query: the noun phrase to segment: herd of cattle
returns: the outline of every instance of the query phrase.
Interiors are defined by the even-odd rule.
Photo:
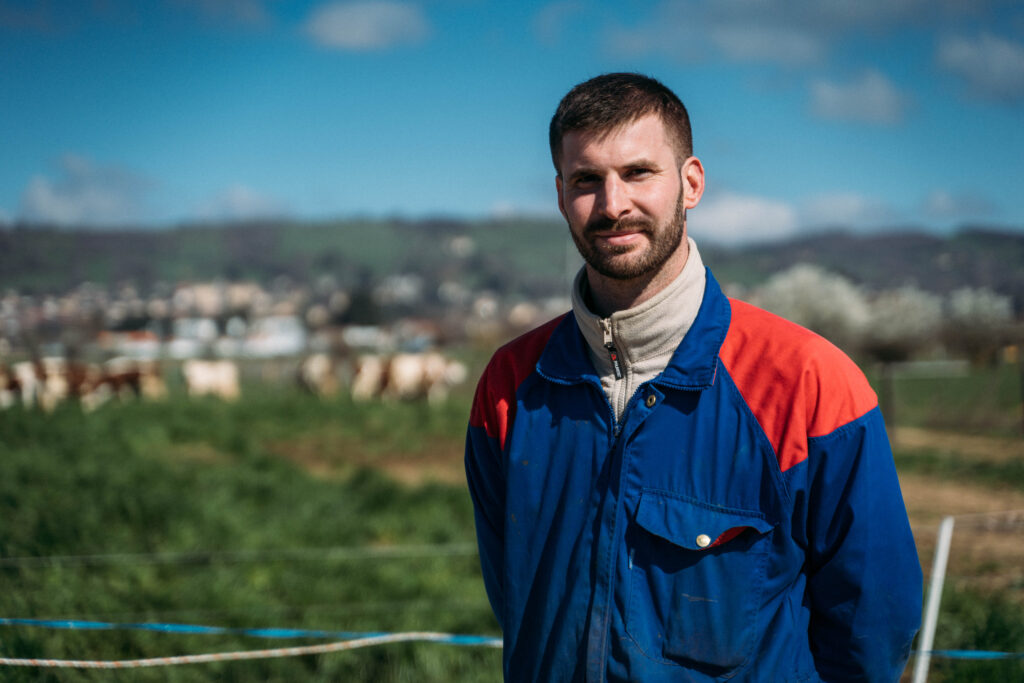
[[[326,354],[314,354],[304,359],[299,369],[299,383],[313,393],[322,396],[329,396],[340,392],[347,376],[352,399],[359,401],[381,398],[388,400],[425,399],[432,403],[445,400],[451,387],[465,382],[469,371],[463,362],[447,358],[439,352],[401,353],[392,355],[366,354],[358,356],[348,369]]]
[[[157,363],[117,357],[103,364],[74,362],[58,357],[47,357],[39,360],[18,362],[11,365],[0,364],[0,408],[7,408],[17,403],[30,407],[37,406],[46,411],[52,411],[59,403],[69,400],[77,400],[85,410],[93,410],[112,399],[138,398],[157,399],[166,395],[166,388]]]
[[[51,411],[64,401],[76,401],[85,411],[91,411],[112,400],[158,400],[168,395],[163,370],[158,362],[116,358],[101,364],[76,362],[61,358],[44,358],[7,364],[0,362],[0,410],[19,404]],[[317,396],[332,397],[347,389],[354,401],[427,399],[431,404],[446,399],[450,388],[465,381],[468,374],[466,366],[437,352],[422,353],[364,354],[352,360],[337,359],[325,353],[312,354],[300,360],[296,374],[299,385]],[[230,401],[241,396],[240,369],[235,361],[188,359],[181,364],[181,374],[188,396],[210,395]]]

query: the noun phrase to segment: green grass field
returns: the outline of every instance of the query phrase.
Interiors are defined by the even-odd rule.
[[[427,630],[471,634],[496,634],[473,550],[472,509],[462,487],[449,484],[399,485],[371,466],[375,457],[416,459],[444,448],[461,458],[464,406],[453,404],[435,412],[420,405],[325,403],[295,393],[268,393],[233,404],[179,399],[160,404],[111,405],[89,416],[70,405],[49,416],[13,410],[0,415],[0,617],[201,624],[243,628],[266,627],[365,632]],[[322,656],[138,670],[124,673],[26,669],[0,670],[2,680],[301,680],[448,681],[493,680],[500,671],[500,650],[434,644],[397,644]],[[242,636],[158,634],[133,631],[79,631],[0,625],[0,653],[6,657],[117,659],[288,646],[317,641],[268,640]],[[440,554],[352,557],[328,548],[385,550],[409,546],[438,546]],[[309,452],[321,450],[315,473],[305,465]],[[55,558],[46,562],[16,558]]]
[[[14,408],[0,415],[0,618],[68,619],[123,623],[158,622],[245,628],[286,628],[368,632],[426,630],[468,634],[498,634],[478,573],[470,500],[459,477],[469,386],[444,406],[320,401],[288,389],[249,386],[242,401],[232,404],[174,396],[164,403],[106,405],[89,416],[68,404],[50,416]],[[500,650],[416,642],[323,655],[121,671],[0,668],[0,681],[335,681],[487,681],[500,679]],[[0,656],[69,659],[125,659],[266,648],[326,642],[322,639],[275,640],[242,635],[167,634],[124,630],[69,630],[0,625]],[[986,434],[1008,445],[1020,409],[1013,367],[951,381],[900,380],[895,388],[901,415],[909,426]],[[1024,652],[1024,583],[1002,583],[998,589],[950,583],[935,647]],[[1024,493],[1019,459],[978,458],[954,449],[895,448],[899,471],[927,481],[979,486],[1012,495]],[[990,662],[935,660],[932,681],[1024,681],[1024,660]]]

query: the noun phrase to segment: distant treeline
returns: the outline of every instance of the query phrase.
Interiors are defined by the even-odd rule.
[[[442,219],[411,221],[368,219],[328,222],[259,222],[227,225],[191,226],[157,230],[77,230],[25,225],[0,228],[0,286],[30,294],[61,293],[88,281],[102,286],[128,282],[145,291],[161,283],[220,279],[270,282],[282,276],[297,282],[313,283],[327,275],[343,286],[356,286],[389,273],[419,273],[431,281],[456,279],[465,286],[533,296],[562,295],[578,262],[561,221],[520,219],[469,222]],[[949,236],[909,231],[867,234],[838,231],[795,237],[787,240],[730,247],[715,246],[708,238],[700,241],[703,257],[721,282],[751,286],[799,262],[813,263],[874,290],[910,285],[943,294],[960,287],[985,287],[1012,297],[1019,315],[1024,305],[1024,233],[967,227]]]

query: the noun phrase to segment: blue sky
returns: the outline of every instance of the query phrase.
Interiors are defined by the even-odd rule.
[[[575,83],[602,72],[628,70],[654,75],[676,91],[690,108],[696,150],[708,172],[708,193],[689,218],[693,235],[725,242],[775,238],[834,225],[869,231],[910,226],[944,233],[966,223],[1024,230],[1024,3],[989,0],[748,0],[635,2],[424,0],[417,2],[353,2],[261,0],[95,0],[27,2],[0,0],[0,222],[43,221],[70,226],[122,225],[156,227],[194,221],[286,216],[295,218],[556,215],[553,174],[546,146],[546,125],[560,97]]]

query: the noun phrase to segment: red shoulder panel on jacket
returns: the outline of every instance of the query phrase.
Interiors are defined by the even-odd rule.
[[[783,472],[807,458],[807,438],[828,434],[872,410],[877,404],[877,398],[861,371],[844,353],[820,336],[800,326],[746,303],[730,299],[732,316],[729,330],[720,352],[721,359],[774,448]]]
[[[470,416],[470,426],[484,428],[489,437],[498,439],[500,446],[504,448],[508,427],[513,417],[512,412],[516,403],[515,394],[522,381],[532,372],[551,335],[567,314],[562,315],[511,341],[496,351],[478,383]]]

